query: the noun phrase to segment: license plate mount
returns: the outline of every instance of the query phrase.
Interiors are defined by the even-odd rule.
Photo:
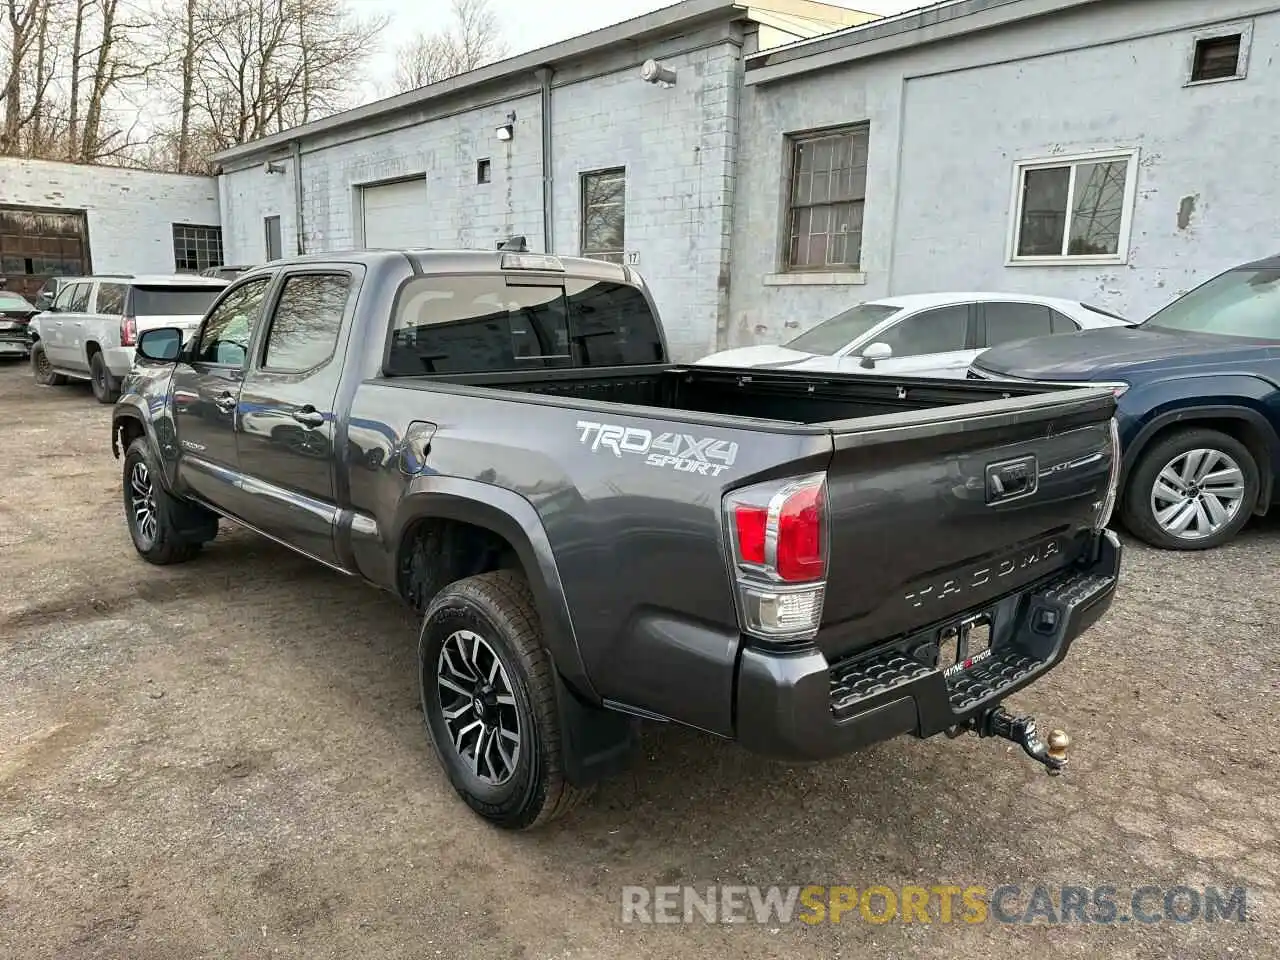
[[[989,610],[965,618],[940,629],[938,635],[938,654],[937,667],[947,677],[966,671],[989,658],[991,654],[992,615]]]

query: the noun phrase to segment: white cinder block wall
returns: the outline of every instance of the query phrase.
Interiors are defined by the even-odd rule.
[[[553,253],[579,255],[582,173],[622,166],[627,172],[625,244],[653,292],[676,360],[693,360],[713,350],[727,307],[728,250],[736,137],[733,130],[740,27],[727,23],[692,31],[676,40],[644,45],[557,67],[553,80],[551,116]],[[302,140],[303,235],[307,253],[361,246],[360,187],[425,174],[431,215],[422,235],[429,246],[492,248],[499,239],[523,233],[534,250],[544,250],[541,102],[537,78],[532,74]],[[285,255],[295,253],[296,226],[292,152],[286,148],[270,154],[286,173],[264,174],[265,155],[231,164],[220,178],[227,262],[260,262],[265,254],[264,217],[280,215]],[[677,83],[668,89],[643,82],[639,66],[651,55],[677,71]],[[504,144],[494,134],[510,112],[516,112],[515,137]],[[492,182],[476,183],[476,161],[490,158]]]
[[[716,337],[727,303],[727,267],[736,143],[733,121],[739,48],[735,42],[708,43],[705,38],[686,39],[659,52],[663,64],[677,71],[676,83],[669,89],[643,82],[634,62],[604,75],[556,87],[552,103],[552,147],[554,162],[554,245],[557,253],[580,253],[582,173],[609,168],[626,167],[625,250],[638,257],[637,269],[649,284],[662,317],[673,357],[689,362],[716,350]],[[678,53],[681,46],[698,48]]]
[[[1273,4],[1242,0],[1205,4],[1184,0],[1146,0],[1142,3],[1098,3],[985,33],[745,88],[742,97],[729,335],[732,346],[785,339],[860,300],[898,293],[985,289],[1063,296],[1105,304],[1139,320],[1225,267],[1280,252],[1280,183],[1273,162],[1280,154],[1280,17]],[[1122,148],[1138,148],[1140,159],[1128,260],[1124,265],[1005,266],[1015,161]],[[779,285],[764,280],[781,269],[781,231],[785,229],[784,134],[866,121],[870,126],[862,265],[865,284]],[[1254,24],[1246,79],[1185,87],[1195,34],[1207,26],[1243,19]],[[1185,200],[1192,213],[1184,226],[1179,219]]]
[[[172,224],[183,223],[216,226],[220,221],[216,179],[209,177],[181,175],[119,168],[0,157],[0,204],[86,211],[91,263],[94,272],[143,273],[173,273],[175,269]]]

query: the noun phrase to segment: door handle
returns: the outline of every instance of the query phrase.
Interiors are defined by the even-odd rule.
[[[296,421],[310,428],[316,428],[322,426],[325,421],[323,414],[317,411],[314,407],[308,405],[293,411],[292,416]]]
[[[224,412],[230,413],[234,410],[237,404],[236,398],[229,393],[224,393],[214,401],[217,407]]]

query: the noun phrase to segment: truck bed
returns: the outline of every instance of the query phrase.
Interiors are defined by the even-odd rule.
[[[849,374],[816,374],[793,371],[673,366],[665,365],[639,368],[587,369],[475,375],[442,375],[410,378],[437,383],[444,382],[575,399],[774,421],[790,424],[821,424],[1007,398],[1012,395],[1010,385],[979,381],[889,377]],[[1059,391],[1051,387],[1018,384],[1016,396]]]

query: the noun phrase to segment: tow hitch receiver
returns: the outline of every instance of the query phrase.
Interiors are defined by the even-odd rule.
[[[1071,740],[1064,731],[1057,729],[1050,732],[1046,742],[1040,739],[1034,717],[1014,717],[1001,707],[997,706],[973,718],[970,728],[981,738],[999,737],[1020,745],[1028,756],[1042,764],[1050,776],[1060,775],[1068,763],[1067,750]]]

